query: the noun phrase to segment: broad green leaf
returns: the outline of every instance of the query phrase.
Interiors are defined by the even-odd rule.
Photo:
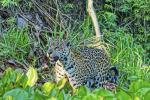
[[[13,96],[8,96],[4,99],[7,100],[14,100]],[[2,99],[0,99],[0,100],[4,100]]]
[[[102,97],[104,98],[100,100],[119,100],[115,97]]]
[[[22,78],[23,74],[23,73],[20,69],[16,69],[15,71],[16,77],[16,82],[17,82]]]
[[[65,85],[67,81],[67,80],[68,79],[64,78],[60,80],[57,85],[59,89],[62,89]]]
[[[18,82],[18,84],[19,84],[24,88],[26,88],[28,80],[28,77],[25,75],[24,74]]]
[[[138,80],[138,76],[131,76],[126,79],[133,81]]]
[[[135,95],[134,100],[142,100],[137,96],[136,97]]]
[[[150,96],[150,91],[146,93],[143,97],[145,100],[149,100]]]
[[[52,97],[56,96],[59,90],[58,88],[53,88],[51,92],[51,95]]]
[[[66,100],[66,96],[67,97],[63,89],[62,91],[60,91],[57,97],[58,100]]]
[[[44,83],[44,85],[42,86],[42,90],[45,94],[46,92],[46,95],[49,95],[54,87],[54,84],[50,82],[48,82]]]
[[[16,80],[16,75],[14,71],[15,70],[13,70],[10,68],[8,68],[5,72],[3,78],[4,79],[3,82],[9,84],[11,83],[9,82],[15,82]]]
[[[136,93],[136,95],[142,98],[143,97],[149,92],[150,94],[150,86],[149,88],[147,87],[148,88],[143,88],[139,89]]]
[[[150,87],[150,83],[148,81],[140,80],[142,79],[135,81],[133,81],[129,87],[129,91],[132,92],[136,92],[141,88],[143,88]]]
[[[88,94],[85,96],[84,96],[82,100],[98,100],[99,99],[98,96],[97,96],[94,94],[90,94],[92,93]]]
[[[24,90],[30,94],[34,94],[35,92],[35,87],[33,87],[27,86]]]
[[[95,94],[99,96],[106,97],[115,97],[114,93],[108,90],[101,88],[100,89],[96,89],[92,92]]]
[[[47,98],[41,91],[37,90],[38,91],[34,91],[36,92],[34,93],[32,98],[30,99],[33,100],[47,100]]]
[[[124,91],[122,90],[119,91],[115,94],[118,100],[132,100],[131,96]]]
[[[58,100],[54,97],[50,97],[52,98],[48,98],[47,100]]]
[[[15,88],[17,89],[13,89],[5,93],[3,96],[4,100],[6,98],[13,98],[15,100],[26,100],[28,97],[28,93],[26,91],[19,88]],[[13,99],[9,99],[7,100],[11,100]]]
[[[27,85],[32,86],[34,86],[37,81],[38,77],[37,71],[32,67],[30,67],[27,73],[28,81],[27,80]]]
[[[78,96],[82,96],[82,97],[86,95],[90,92],[88,88],[84,86],[80,86],[82,87],[78,87],[80,88],[76,90],[78,91],[76,91]]]

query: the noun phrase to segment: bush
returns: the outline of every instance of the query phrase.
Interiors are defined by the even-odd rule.
[[[58,99],[59,100],[72,100],[76,99],[89,100],[108,99],[128,100],[135,99],[148,100],[148,99],[150,95],[150,84],[148,81],[138,80],[133,81],[129,87],[129,90],[125,90],[118,87],[117,91],[115,92],[114,92],[100,88],[95,90],[91,91],[85,87],[81,87],[73,94],[71,94],[67,92],[63,89],[59,90],[57,85],[51,82],[47,82],[41,86],[37,86],[35,85],[31,86],[29,83],[29,81],[33,81],[33,79],[35,84],[37,79],[32,76],[36,76],[36,70],[32,68],[29,69],[27,73],[31,73],[27,75],[23,74],[20,70],[13,70],[9,68],[4,72],[3,78],[0,79],[0,84],[1,88],[0,89],[0,97],[1,99],[16,100],[20,100],[20,99],[24,100],[28,99],[35,100],[46,100],[44,99],[54,100]],[[28,78],[31,77],[33,78]]]

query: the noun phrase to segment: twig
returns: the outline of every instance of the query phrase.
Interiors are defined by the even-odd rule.
[[[44,15],[55,24],[55,23],[61,27],[61,25],[58,23],[60,22],[58,22],[52,17],[51,16],[42,6],[40,6],[36,0],[31,0],[34,5],[36,6],[40,13]],[[61,28],[65,29],[65,27],[63,27]]]

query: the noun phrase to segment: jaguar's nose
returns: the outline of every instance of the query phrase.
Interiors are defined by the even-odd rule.
[[[51,56],[50,54],[50,59],[53,63],[54,60],[54,62],[58,60],[60,58],[57,56]]]
[[[58,56],[54,56],[54,61],[56,61],[60,58]]]

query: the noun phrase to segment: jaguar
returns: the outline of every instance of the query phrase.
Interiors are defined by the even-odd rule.
[[[104,48],[99,48],[85,47],[87,46],[77,48],[73,48],[70,44],[63,41],[59,42],[54,46],[50,46],[50,49],[48,50],[50,55],[50,62],[53,64],[55,64],[54,70],[55,74],[55,80],[56,82],[60,81],[65,75],[68,78],[69,82],[73,88],[77,88],[82,85],[84,85],[91,89],[94,89],[100,87],[104,87],[108,85],[107,83],[110,82],[114,83],[115,82],[111,75],[110,76],[111,71],[114,71],[118,76],[118,71],[114,68],[111,67],[110,61],[109,57]]]

